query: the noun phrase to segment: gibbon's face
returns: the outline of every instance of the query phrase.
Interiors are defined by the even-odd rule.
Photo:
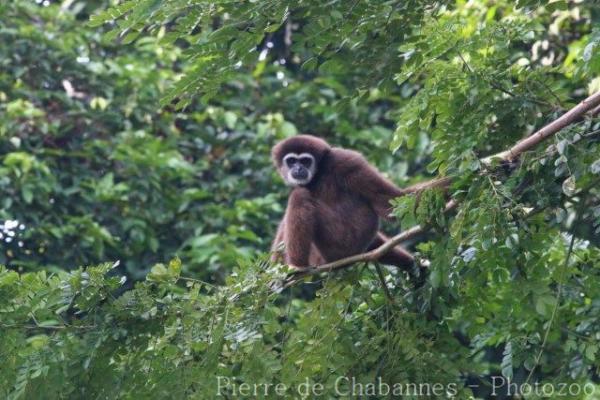
[[[315,157],[309,153],[297,153],[289,152],[283,158],[282,169],[281,174],[286,183],[291,186],[300,186],[307,185],[314,177],[316,169]]]

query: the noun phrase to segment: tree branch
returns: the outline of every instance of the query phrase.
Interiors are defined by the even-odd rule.
[[[590,96],[559,118],[539,130],[530,136],[521,140],[508,150],[485,157],[480,160],[481,163],[487,166],[491,165],[492,161],[496,159],[500,161],[511,161],[515,159],[524,152],[531,149],[548,137],[553,135],[565,127],[573,123],[587,113],[593,117],[600,113],[600,92]],[[416,193],[428,189],[440,187],[446,187],[451,183],[451,178],[447,177],[442,177],[423,182],[404,188],[406,194]]]
[[[597,114],[600,109],[600,91],[588,97],[556,120],[546,125],[528,137],[521,140],[507,150],[481,159],[480,162],[486,165],[491,165],[493,160],[504,161],[512,161],[519,157],[523,152],[530,150],[549,137],[554,135],[564,128],[575,122],[590,110],[592,115]],[[399,244],[417,236],[426,230],[418,225],[398,234],[377,248],[364,253],[358,254],[318,266],[305,268],[290,273],[284,283],[282,289],[293,285],[304,277],[345,268],[354,263],[361,262],[375,261],[384,255],[394,247]],[[446,186],[450,183],[450,177],[443,177],[417,184],[404,189],[407,194],[414,193],[430,188]],[[459,204],[454,200],[450,200],[445,207],[445,212],[450,211]]]
[[[522,153],[531,149],[547,138],[555,134],[567,126],[576,121],[589,111],[596,112],[595,108],[600,106],[600,91],[588,97],[559,118],[545,126],[530,136],[523,139],[509,149],[503,152],[482,159],[481,162],[489,165],[493,159],[498,159],[502,161],[512,161],[522,154]]]
[[[289,274],[284,285],[284,288],[291,286],[303,277],[324,272],[329,272],[346,267],[357,262],[376,261],[397,245],[413,238],[425,232],[425,229],[419,225],[417,225],[396,235],[380,246],[368,252],[358,254],[318,266],[305,268],[300,269]],[[451,199],[445,206],[445,212],[449,211],[457,206],[457,202]]]
[[[382,271],[382,269],[380,265],[376,264],[375,267],[376,272],[379,279],[381,283],[382,287],[383,290],[389,303],[395,305],[395,302],[393,297],[390,292],[386,282],[385,277]]]

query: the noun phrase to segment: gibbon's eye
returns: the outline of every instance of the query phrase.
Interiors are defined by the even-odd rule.
[[[312,158],[308,157],[301,157],[299,160],[299,162],[305,167],[309,169],[312,163]]]
[[[285,159],[285,162],[288,167],[292,167],[294,165],[298,162],[298,159],[295,157],[289,157]]]

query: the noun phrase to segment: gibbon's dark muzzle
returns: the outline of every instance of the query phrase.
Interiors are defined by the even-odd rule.
[[[300,180],[304,180],[308,178],[309,174],[308,170],[305,168],[301,166],[296,166],[292,169],[291,174],[294,179]]]

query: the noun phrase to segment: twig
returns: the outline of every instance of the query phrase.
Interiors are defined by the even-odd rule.
[[[563,293],[563,282],[569,263],[571,257],[574,253],[573,252],[575,240],[575,234],[571,234],[571,238],[565,258],[564,264],[559,272],[557,289],[556,300],[550,319],[547,324],[546,330],[544,336],[540,349],[535,359],[535,362],[528,375],[525,381],[525,385],[529,382],[535,370],[539,364],[542,356],[545,350],[550,331],[555,320]],[[583,216],[587,196],[584,195],[576,213],[575,223],[581,220],[582,214]]]
[[[375,268],[379,279],[381,283],[383,290],[389,303],[396,305],[394,304],[396,304],[393,297],[390,292],[385,280],[385,276],[384,276],[380,265],[376,264],[375,263]]]
[[[56,330],[73,329],[84,330],[89,329],[93,329],[98,328],[94,325],[66,325],[68,324],[60,325],[49,325],[27,324],[0,324],[0,328],[7,329],[28,329],[33,330],[37,329],[44,330]]]
[[[562,281],[564,277],[565,270],[567,269],[569,260],[572,253],[575,239],[574,233],[571,238],[571,239],[563,267],[561,271],[560,270],[560,275],[557,289],[556,302],[553,308],[551,316],[544,334],[544,337],[539,351],[535,359],[534,364],[529,373],[525,381],[525,385],[529,382],[540,361],[546,346],[550,331],[557,314],[562,295],[563,287]]]

